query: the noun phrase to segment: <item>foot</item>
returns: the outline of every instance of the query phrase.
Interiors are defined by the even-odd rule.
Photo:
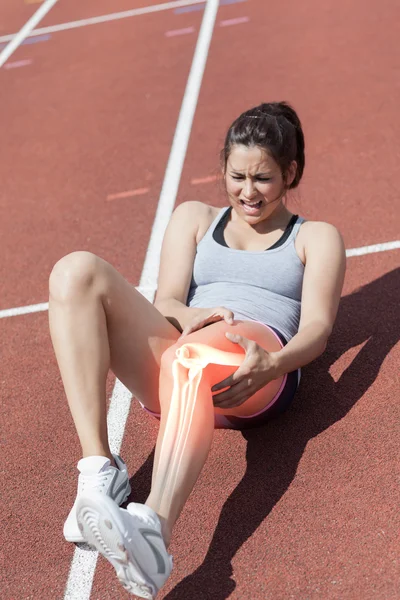
[[[157,516],[161,524],[161,532],[165,546],[167,550],[171,542],[172,533],[172,529],[171,529],[167,520],[163,517],[156,513]],[[147,503],[145,506],[148,507]]]
[[[78,469],[80,472],[78,479],[78,492],[73,506],[65,522],[63,531],[65,539],[70,542],[81,543],[85,541],[79,528],[76,516],[76,507],[78,498],[83,494],[87,495],[93,492],[103,494],[110,497],[118,503],[116,504],[121,504],[130,496],[131,489],[126,465],[122,459],[117,455],[112,455],[117,468],[111,465],[111,461],[107,457],[97,456],[92,456],[81,459],[78,463]]]
[[[99,551],[113,566],[122,585],[131,593],[143,598],[153,600],[170,575],[173,564],[172,557],[168,553],[163,539],[161,523],[156,513],[148,506],[136,503],[130,503],[126,510],[118,507],[116,503],[106,496],[94,493],[90,495],[80,497],[77,504],[78,521],[85,540]]]

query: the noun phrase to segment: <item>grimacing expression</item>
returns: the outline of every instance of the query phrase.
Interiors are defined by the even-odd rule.
[[[296,164],[294,160],[289,169],[285,183],[279,166],[271,156],[263,149],[257,146],[249,147],[234,144],[228,158],[224,175],[227,194],[232,205],[241,217],[252,222],[256,219],[263,219],[270,215],[279,205],[285,193],[286,187],[294,180],[296,169]]]

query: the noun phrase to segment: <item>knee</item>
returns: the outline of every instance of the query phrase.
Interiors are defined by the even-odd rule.
[[[64,301],[69,299],[90,289],[93,285],[99,269],[99,258],[95,255],[89,252],[83,251],[77,251],[69,254],[60,259],[54,266],[49,278],[49,292],[51,297],[60,301]]]
[[[191,335],[186,337],[179,340],[179,339],[165,350],[161,356],[161,367],[171,368],[173,362],[177,357],[176,351],[182,346],[188,343],[188,339],[193,342],[193,334],[189,334]]]
[[[164,369],[171,369],[173,361],[176,359],[176,352],[177,348],[182,344],[177,344],[175,343],[164,351],[161,357],[161,368]]]

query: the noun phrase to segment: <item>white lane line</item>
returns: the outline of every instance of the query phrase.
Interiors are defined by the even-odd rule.
[[[195,4],[204,3],[204,0],[177,0],[156,5],[129,10],[90,18],[73,21],[45,27],[33,31],[28,34],[32,36],[46,33],[50,33],[78,28],[101,23],[157,12]],[[13,39],[16,34],[7,34],[9,35],[0,36],[0,42],[9,41]]]
[[[32,305],[19,307],[7,309],[0,310],[0,318],[5,318],[15,316],[25,315],[26,314],[40,312],[48,310],[48,302]]]
[[[174,207],[189,138],[213,31],[218,7],[218,0],[208,0],[202,22],[178,120],[156,214],[152,229],[150,241],[141,276],[139,287],[154,290],[148,292],[147,299],[152,303],[157,285],[159,262],[163,237]],[[97,552],[77,548],[74,553],[64,595],[64,600],[89,600],[97,559]],[[131,394],[117,379],[112,395],[107,419],[108,423],[109,438],[112,451],[119,451],[122,442],[126,421],[129,413],[131,398]]]
[[[348,257],[359,256],[372,253],[387,251],[396,249],[400,249],[400,240],[389,242],[378,244],[365,246],[357,248],[346,250],[346,256]]]
[[[76,547],[74,552],[64,596],[64,600],[88,600],[90,597],[94,574],[97,562],[98,553],[85,544]],[[132,395],[126,387],[117,379],[112,394],[107,420],[110,448],[113,453],[119,454],[122,443],[123,435],[131,403]],[[154,294],[150,294],[147,298],[151,303],[153,300]]]
[[[388,251],[396,249],[400,249],[400,239],[399,241],[395,241],[372,245],[349,249],[345,251],[347,257],[361,256],[367,254]],[[0,310],[0,319],[3,318],[22,315],[30,313],[34,313],[48,310],[48,303],[41,303],[39,304],[31,305],[7,309]],[[135,288],[146,297],[150,294],[154,294],[156,290],[156,284],[151,280],[152,285]],[[146,275],[147,279],[152,279],[147,275]]]
[[[213,31],[218,8],[218,0],[208,0],[203,18],[182,104],[167,166],[164,180],[142,273],[140,284],[147,288],[156,288],[159,269],[161,244],[174,207],[178,189],[196,107]]]
[[[14,35],[9,44],[0,53],[0,69],[8,59],[23,41],[27,37],[28,37],[36,26],[55,4],[58,0],[45,0],[43,4],[39,8],[25,24],[18,33]]]
[[[19,307],[7,309],[0,310],[0,318],[4,318],[9,317],[22,315],[32,313],[47,311],[49,306],[48,302],[32,305]],[[141,286],[134,288],[147,298],[151,293],[155,294],[155,287],[150,288],[140,287]]]

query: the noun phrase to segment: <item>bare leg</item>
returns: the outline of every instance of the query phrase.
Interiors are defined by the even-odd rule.
[[[240,322],[234,328],[218,323],[184,338],[164,352],[160,376],[160,400],[162,408],[160,429],[156,449],[151,492],[145,503],[158,513],[162,520],[164,537],[167,547],[170,542],[173,527],[204,465],[210,449],[214,427],[214,409],[211,392],[211,386],[233,373],[244,360],[244,350],[239,346],[229,342],[224,335],[225,331],[235,329],[236,332],[256,341],[263,347],[273,350],[281,347],[279,342],[270,331],[256,323]],[[255,394],[247,402],[249,407],[225,410],[225,414],[253,414],[270,403],[280,384],[280,380],[276,380]],[[212,342],[210,346],[204,342]]]
[[[163,315],[127,282],[106,262],[92,254],[85,252],[76,252],[61,259],[55,266],[50,277],[49,323],[52,341],[69,405],[82,448],[83,456],[97,455],[106,456],[112,459],[108,441],[106,418],[106,377],[110,367],[127,388],[151,410],[159,411],[158,384],[162,353],[179,338],[179,331],[168,322]]]
[[[174,346],[164,354],[160,377],[160,399],[162,408],[160,430],[157,442],[156,455],[151,492],[146,502],[162,518],[164,539],[168,547],[173,527],[185,504],[205,463],[211,446],[214,428],[214,410],[209,379],[205,369],[209,363],[221,365],[239,366],[243,360],[244,354],[225,352],[203,344],[191,343],[178,349]],[[174,350],[178,358],[172,355]]]

